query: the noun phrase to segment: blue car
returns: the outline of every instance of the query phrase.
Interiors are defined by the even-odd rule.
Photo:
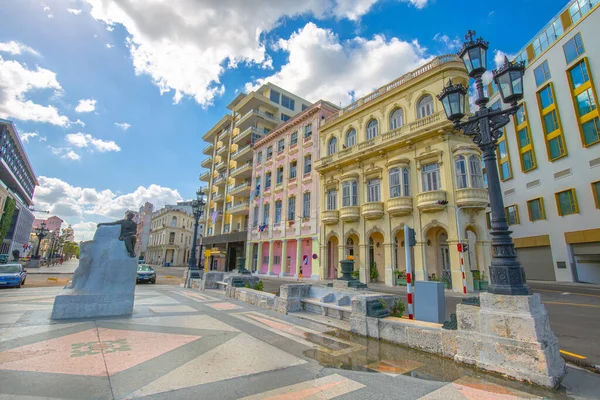
[[[156,273],[154,269],[148,265],[142,264],[143,265],[138,265],[137,270],[137,274],[136,283],[141,283],[148,282],[154,284],[156,283]]]
[[[0,264],[0,287],[15,287],[19,288],[25,284],[26,276],[26,270],[24,270],[21,264],[16,264]]]

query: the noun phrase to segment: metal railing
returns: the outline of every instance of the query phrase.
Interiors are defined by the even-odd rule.
[[[252,161],[250,161],[243,164],[242,165],[235,168],[230,171],[230,175],[232,175],[241,170],[248,167],[248,166],[252,167]]]

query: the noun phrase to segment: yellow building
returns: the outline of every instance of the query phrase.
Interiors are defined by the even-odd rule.
[[[182,266],[186,266],[191,255],[194,220],[193,216],[181,210],[174,208],[164,208],[156,212],[152,217],[150,234],[145,261],[150,264],[157,265]]]
[[[453,129],[436,97],[449,80],[467,85],[468,77],[462,61],[455,55],[439,56],[417,70],[408,73],[349,105],[321,125],[320,159],[315,166],[320,175],[321,245],[321,276],[328,276],[327,269],[338,269],[340,259],[353,258],[362,282],[378,281],[390,286],[395,282],[395,270],[405,271],[405,258],[403,228],[405,223],[416,231],[417,243],[413,250],[415,276],[417,280],[432,279],[449,280],[454,291],[462,291],[461,258],[457,248],[460,227],[460,239],[469,245],[469,253],[463,253],[467,271],[468,289],[472,291],[472,275],[468,269],[487,270],[491,257],[484,210],[489,203],[484,181],[480,152],[470,139]]]
[[[207,198],[206,220],[202,243],[211,252],[206,254],[208,259],[204,269],[215,269],[227,271],[234,269],[237,257],[244,257],[246,244],[249,215],[249,202],[253,162],[252,144],[269,133],[278,125],[310,106],[309,102],[272,84],[268,83],[250,93],[241,93],[227,106],[232,114],[226,115],[203,136],[203,140],[209,143],[202,152],[207,156],[200,165],[209,171],[202,173],[199,180],[209,182],[205,190]]]

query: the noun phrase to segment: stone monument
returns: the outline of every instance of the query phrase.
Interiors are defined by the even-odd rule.
[[[126,222],[128,226],[136,223],[129,219],[107,224],[99,224],[93,240],[82,243],[80,253],[79,265],[73,275],[71,285],[64,288],[55,299],[51,319],[88,318],[126,315],[130,315],[133,310],[137,268],[137,261],[126,246],[128,239],[123,237],[122,222]]]

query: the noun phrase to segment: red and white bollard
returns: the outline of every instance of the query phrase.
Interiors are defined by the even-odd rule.
[[[407,297],[408,307],[409,319],[414,319],[413,312],[413,304],[412,283],[412,279],[411,268],[410,268],[408,269],[407,270],[406,276],[407,286]]]
[[[462,276],[463,292],[465,294],[467,294],[466,280],[464,262],[464,258],[463,247],[462,243],[457,243],[457,248],[459,253],[461,264],[461,272]]]
[[[406,270],[407,290],[407,297],[408,307],[409,319],[414,319],[413,312],[413,304],[412,281],[412,277],[411,242],[411,230],[406,224],[404,227],[404,233],[405,241],[404,245],[405,249]]]

